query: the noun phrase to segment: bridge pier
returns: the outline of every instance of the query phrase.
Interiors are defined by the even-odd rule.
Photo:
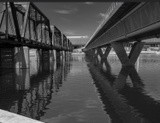
[[[15,77],[16,86],[17,84],[16,89],[19,90],[28,90],[30,87],[30,73],[29,69],[16,69],[14,79]],[[13,81],[12,79],[11,81]]]
[[[30,66],[30,61],[29,56],[30,58],[29,52],[29,48],[25,46],[21,47],[15,47],[14,50],[14,60],[15,68],[19,68],[28,69]]]
[[[54,69],[54,65],[56,61],[56,59],[55,50],[50,50],[49,53],[49,58],[50,70],[53,70]]]
[[[68,51],[62,51],[62,57],[64,61],[66,61],[68,56]]]
[[[53,62],[55,58],[54,53],[53,49],[52,51],[51,49],[49,52],[49,58],[50,60],[48,61]]]
[[[56,60],[56,50],[53,50],[54,60],[55,62]]]
[[[96,64],[99,63],[103,64],[103,60],[104,61],[106,60],[108,56],[112,46],[114,50],[120,61],[123,67],[124,66],[134,66],[143,48],[144,44],[144,42],[135,42],[132,46],[129,54],[128,56],[124,47],[124,44],[121,42],[113,42],[115,43],[111,43],[111,45],[106,46],[106,49],[105,47],[101,47],[93,49],[90,49],[90,50],[86,52],[87,57],[88,56],[95,61]]]
[[[42,62],[49,62],[50,61],[50,57],[49,59],[50,56],[50,54],[49,50],[42,50]]]
[[[111,50],[111,46],[107,46],[102,48],[97,48],[97,53],[96,51],[97,55],[101,56],[100,57],[100,63],[104,63],[102,62],[105,61],[107,58]],[[103,51],[102,52],[102,50],[103,50]]]
[[[133,44],[130,52],[128,56],[124,48],[123,43],[117,42],[115,42],[111,44],[117,55],[119,59],[122,64],[122,66],[131,66],[135,65],[135,63],[137,60],[141,52],[144,45],[144,43],[142,42],[136,42]]]
[[[0,68],[14,68],[14,48],[12,47],[8,48],[0,48]]]
[[[57,50],[56,53],[56,61],[59,62],[61,58],[61,51]]]
[[[65,50],[61,51],[61,59],[63,60],[65,57],[65,51],[63,51]]]
[[[65,53],[66,57],[65,55],[66,61],[69,61],[70,55],[71,55],[69,51],[66,51]]]

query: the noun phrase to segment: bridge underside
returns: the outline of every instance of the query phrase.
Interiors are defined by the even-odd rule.
[[[96,55],[95,50],[99,51],[99,49],[108,47],[109,46],[113,47],[113,48],[116,53],[122,64],[123,65],[134,65],[145,43],[142,40],[160,36],[160,2],[150,2],[136,3],[132,2],[128,3],[127,2],[122,4],[112,16],[105,24],[93,37],[83,50],[88,54],[91,53]],[[128,56],[124,48],[124,45],[129,42],[133,42],[132,48],[129,55]],[[121,16],[119,15],[118,21],[116,22],[111,23],[110,21],[114,19],[116,14],[118,18],[118,14],[116,13],[121,14]],[[106,57],[108,56],[104,53],[105,56],[102,56],[102,52],[98,54],[102,57]],[[111,27],[107,28],[107,23],[110,23]]]

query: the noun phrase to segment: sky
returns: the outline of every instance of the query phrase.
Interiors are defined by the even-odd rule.
[[[111,3],[112,2],[105,2],[107,3],[99,2],[58,2],[39,2],[33,3],[49,18],[51,25],[54,25],[60,29],[70,40],[73,44],[85,44],[90,38],[96,29],[99,25],[104,19],[105,18],[105,14],[107,10]]]

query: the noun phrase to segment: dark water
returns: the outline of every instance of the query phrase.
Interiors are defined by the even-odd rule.
[[[135,67],[122,67],[118,59],[115,55],[110,55],[108,60],[103,60],[99,63],[92,59],[87,58],[83,55],[73,55],[72,57],[65,61],[64,60],[59,63],[54,62],[49,64],[47,62],[39,63],[35,57],[31,58],[31,66],[30,70],[24,69],[18,70],[20,69],[0,70],[0,108],[6,110],[35,119],[51,123],[95,123],[159,123],[160,121],[160,56],[155,54],[145,54],[141,55],[136,64]]]

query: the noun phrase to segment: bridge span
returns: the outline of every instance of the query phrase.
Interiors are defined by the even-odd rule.
[[[52,59],[50,60],[60,59],[62,55],[66,55],[72,52],[73,48],[72,44],[68,38],[55,26],[50,25],[50,22],[46,15],[41,12],[41,10],[31,2],[6,2],[4,3],[3,4],[2,10],[0,13],[0,63],[0,67],[11,68],[29,68],[29,62],[30,52],[29,54],[30,49],[37,49],[36,54],[41,60]]]
[[[134,65],[137,60],[138,57],[141,52],[145,42],[143,42],[144,39],[157,38],[159,37],[160,31],[160,3],[158,2],[122,2],[124,3],[118,2],[120,3],[113,3],[107,12],[107,15],[104,21],[97,29],[85,46],[86,47],[82,50],[88,55],[92,55],[90,56],[97,57],[99,54],[102,59],[107,57],[111,49],[112,48],[113,48],[117,55],[123,66]],[[132,46],[132,47],[130,52],[128,56],[125,50],[124,45],[131,42]],[[104,53],[102,49],[106,49]]]

